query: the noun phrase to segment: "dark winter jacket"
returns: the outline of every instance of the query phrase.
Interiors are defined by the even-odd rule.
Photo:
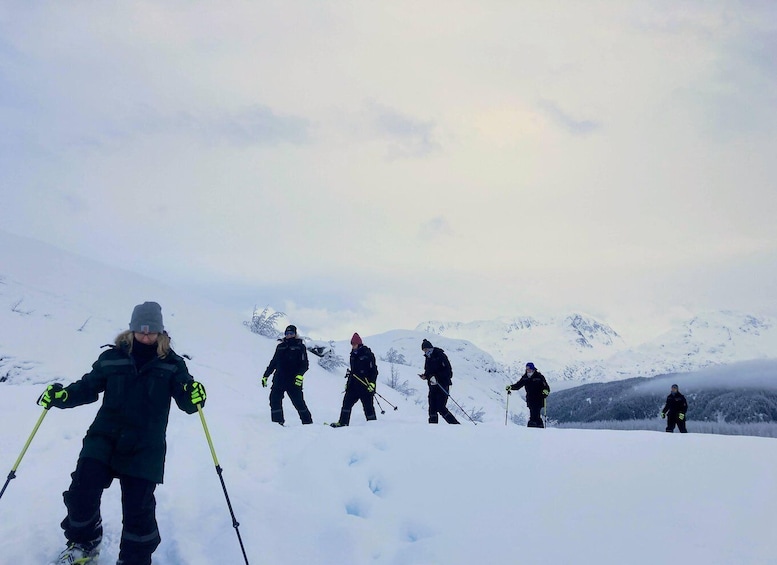
[[[309,367],[309,363],[306,349],[302,340],[298,338],[288,338],[281,341],[276,348],[275,353],[264,373],[264,377],[269,377],[274,371],[273,386],[289,386],[293,385],[296,376],[305,374]]]
[[[136,366],[136,362],[125,347],[113,346],[102,353],[92,367],[92,371],[65,388],[68,394],[63,408],[69,408],[97,401],[100,393],[104,393],[102,404],[84,439],[80,457],[94,458],[108,464],[115,473],[162,483],[166,450],[166,431],[172,397],[180,409],[187,413],[197,412],[196,406],[191,403],[190,393],[184,390],[184,385],[193,381],[183,359],[172,351],[163,359],[155,356],[141,367]]]
[[[377,380],[378,370],[375,357],[370,348],[362,344],[350,352],[350,367],[352,375],[358,376],[360,380],[375,384]],[[349,387],[354,386],[367,387],[357,379],[351,377],[346,385]]]
[[[678,392],[675,394],[670,393],[667,397],[665,405],[662,411],[667,414],[674,415],[681,413],[686,414],[688,406],[686,399],[681,393]]]
[[[545,395],[543,394],[543,390],[550,392],[550,388],[545,378],[540,372],[535,370],[531,377],[526,373],[514,384],[509,388],[512,390],[519,390],[525,387],[526,393],[526,401],[528,406],[541,406],[544,402]]]
[[[423,376],[427,379],[434,376],[440,384],[447,387],[451,386],[453,373],[451,365],[448,358],[443,349],[434,346],[431,353],[425,360],[424,371]],[[433,386],[430,382],[428,386]]]

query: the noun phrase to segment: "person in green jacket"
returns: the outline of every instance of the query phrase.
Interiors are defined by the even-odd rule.
[[[166,448],[166,432],[172,399],[182,411],[192,415],[205,403],[206,394],[203,385],[192,378],[183,359],[172,350],[169,336],[164,329],[161,308],[157,302],[146,302],[134,308],[128,330],[119,334],[81,379],[65,387],[57,383],[48,386],[37,402],[45,408],[70,408],[95,402],[102,392],[102,405],[86,434],[69,489],[63,493],[67,514],[61,524],[68,544],[56,564],[86,564],[97,560],[103,533],[100,505],[102,493],[117,478],[121,484],[123,524],[118,565],[151,565],[151,556],[161,541],[155,515],[155,487],[162,483]]]

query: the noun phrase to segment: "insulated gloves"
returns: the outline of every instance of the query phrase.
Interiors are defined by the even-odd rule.
[[[680,421],[684,421],[685,419],[685,413],[678,413],[678,418]],[[662,419],[665,419],[666,417],[666,413],[662,411],[660,415]]]
[[[38,404],[48,410],[50,407],[54,406],[62,409],[65,405],[68,397],[68,393],[60,383],[56,383],[54,384],[48,385],[44,392],[40,396],[37,401]]]
[[[297,375],[295,378],[294,384],[299,387],[303,387],[303,379],[304,379],[303,375]],[[264,375],[261,380],[261,385],[264,389],[268,386],[268,381],[269,377],[268,375]]]
[[[195,405],[199,404],[204,405],[207,396],[206,393],[205,388],[202,384],[197,381],[194,381],[190,383],[184,384],[184,391],[189,392],[191,401]]]
[[[374,393],[375,391],[375,384],[371,382],[368,382],[367,387],[367,391],[370,393]]]
[[[543,389],[542,392],[543,396],[546,397],[549,395],[550,391],[547,389]]]

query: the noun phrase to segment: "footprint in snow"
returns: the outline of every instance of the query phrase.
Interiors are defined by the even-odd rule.
[[[353,499],[346,503],[345,509],[347,514],[353,516],[363,518],[367,518],[368,511],[367,504],[359,500]]]
[[[386,492],[386,485],[380,477],[374,476],[369,479],[368,484],[369,488],[373,494],[381,498],[385,496]]]

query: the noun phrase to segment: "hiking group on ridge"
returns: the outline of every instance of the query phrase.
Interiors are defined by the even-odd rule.
[[[102,493],[117,478],[122,492],[122,530],[117,565],[150,565],[152,555],[161,541],[155,514],[155,487],[163,482],[168,418],[172,401],[187,414],[200,413],[206,399],[205,387],[190,375],[184,359],[173,351],[169,334],[164,328],[161,307],[157,302],[144,302],[133,309],[128,329],[118,335],[81,379],[67,386],[57,383],[48,385],[36,402],[46,410],[53,408],[72,408],[97,401],[102,393],[102,404],[86,434],[68,489],[63,493],[66,515],[61,524],[67,543],[55,564],[71,565],[93,563],[99,555],[103,532],[100,505]],[[285,395],[289,397],[303,425],[314,422],[303,393],[304,377],[309,368],[307,350],[294,325],[289,324],[261,378],[261,386],[266,388],[271,377],[269,400],[271,421],[283,425],[285,421],[282,403]],[[349,427],[353,407],[360,401],[367,422],[377,420],[374,403],[379,372],[375,355],[355,332],[350,340],[351,350],[343,399],[338,421],[329,425],[335,428]],[[444,350],[423,339],[424,370],[418,376],[428,384],[428,423],[437,425],[440,415],[449,425],[460,423],[447,407],[453,375],[451,363]],[[541,411],[551,390],[546,379],[530,361],[519,381],[505,387],[507,395],[524,388],[530,414],[527,427],[544,428]],[[667,433],[677,428],[686,434],[685,414],[689,405],[676,384],[672,388],[660,415],[667,420]]]

